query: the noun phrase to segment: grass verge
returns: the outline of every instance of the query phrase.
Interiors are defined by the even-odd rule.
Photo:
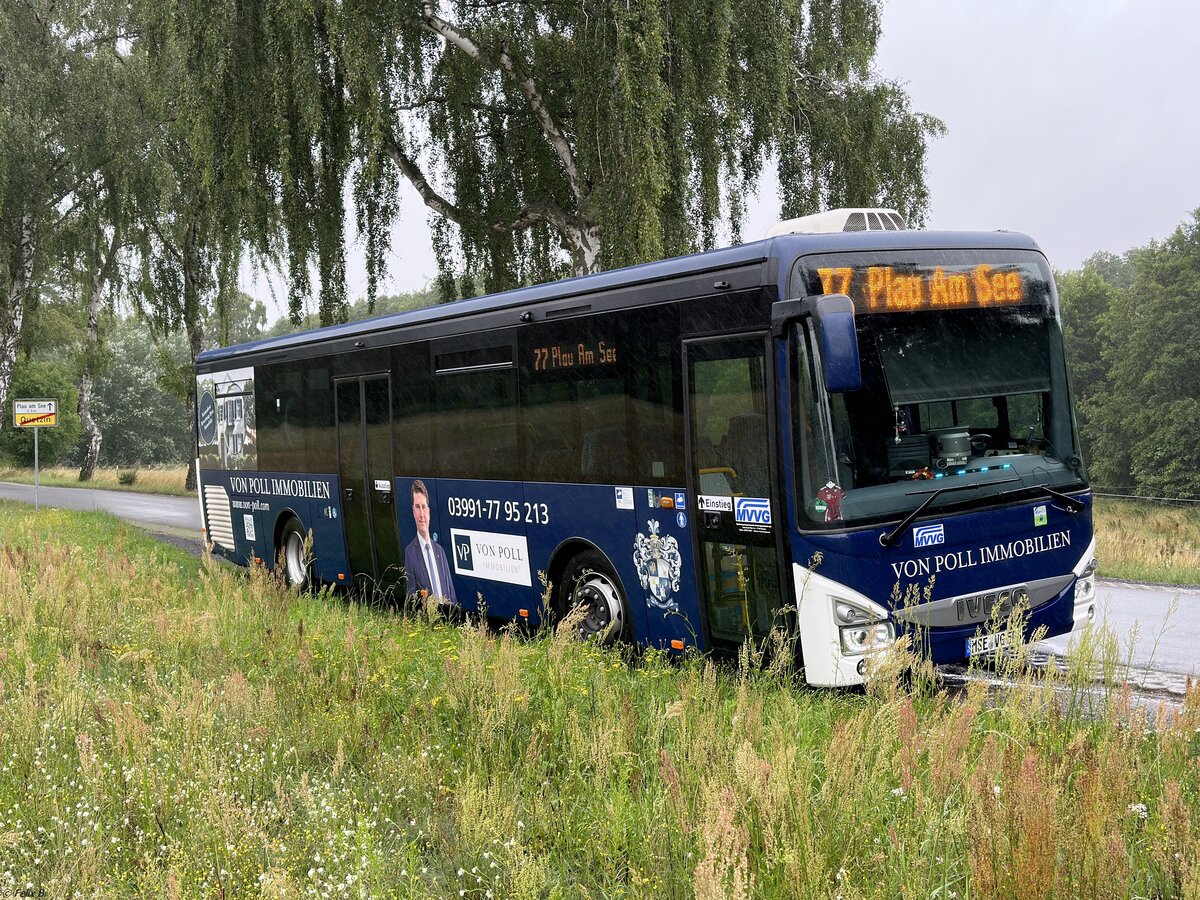
[[[798,688],[787,678],[749,665],[722,667],[694,657],[675,664],[652,652],[634,660],[558,635],[531,639],[346,603],[340,596],[295,596],[262,571],[244,572],[190,558],[104,516],[0,504],[0,837],[0,893],[45,891],[47,895],[519,897],[900,897],[1194,896],[1199,886],[1200,691],[1189,696],[1181,714],[1150,729],[1119,690],[1103,694],[1100,716],[1084,716],[1070,691],[1091,684],[1090,668],[1072,668],[1055,692],[1031,680],[992,700],[979,687],[950,698],[886,668],[864,695]]]
[[[57,487],[79,487],[182,496],[194,496],[196,492],[186,490],[184,486],[187,473],[187,466],[166,466],[131,469],[125,468],[102,468],[97,470],[92,482],[79,482],[79,468],[57,467],[42,469],[39,474],[39,480],[42,485]],[[5,481],[34,484],[33,468],[0,467],[0,481]],[[118,475],[136,471],[136,478],[132,484],[121,484]]]
[[[1100,577],[1184,585],[1200,585],[1200,509],[1176,507],[1155,503],[1098,498],[1094,505],[1094,521]]]

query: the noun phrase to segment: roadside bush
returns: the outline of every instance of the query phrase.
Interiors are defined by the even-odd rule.
[[[3,412],[4,426],[0,433],[0,455],[16,466],[29,467],[33,465],[34,453],[33,429],[18,429],[13,426],[13,402],[17,399],[56,399],[58,403],[58,426],[40,429],[38,440],[39,460],[41,466],[51,466],[78,444],[82,434],[82,426],[77,412],[78,394],[71,371],[65,366],[46,362],[28,361],[17,365],[12,382],[8,401]]]

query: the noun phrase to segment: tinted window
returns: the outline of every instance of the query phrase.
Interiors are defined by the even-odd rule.
[[[519,479],[516,389],[516,369],[511,368],[474,371],[467,370],[436,376],[434,383],[434,402],[430,416],[433,426],[435,469],[443,477],[495,479]]]
[[[674,308],[636,311],[536,325],[523,331],[520,349],[525,472],[528,480],[628,484],[681,484],[682,415],[678,407],[678,317]]]
[[[308,471],[316,473],[333,473],[337,471],[332,384],[328,367],[320,361],[306,362],[305,381],[305,391],[299,406],[299,421],[303,432]],[[286,417],[290,434],[295,418],[289,413]]]
[[[598,483],[631,482],[632,451],[627,390],[626,357],[629,351],[622,319],[610,316],[541,324],[523,331],[520,349],[523,390],[522,400],[525,469],[528,480]]]
[[[396,348],[394,358],[395,473],[399,474],[420,475],[433,472],[433,423],[430,417],[429,402],[430,395],[429,346],[426,341]]]
[[[330,473],[336,471],[331,390],[328,369],[305,362],[257,367],[258,387],[256,391],[257,433],[259,448],[260,468],[266,471]]]

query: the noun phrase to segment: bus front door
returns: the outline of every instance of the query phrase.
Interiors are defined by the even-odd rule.
[[[775,626],[787,627],[779,613],[781,596],[775,528],[783,513],[773,498],[770,445],[768,378],[765,336],[753,335],[686,341],[691,492],[696,498],[695,512],[702,593],[709,633],[715,643],[729,645],[764,636]]]
[[[342,501],[350,564],[357,578],[386,593],[399,581],[401,564],[392,473],[392,432],[390,386],[388,375],[372,375],[336,381],[339,472],[343,494]]]

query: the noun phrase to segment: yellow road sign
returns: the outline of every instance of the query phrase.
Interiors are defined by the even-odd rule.
[[[14,423],[17,428],[57,427],[57,400],[14,400]]]

